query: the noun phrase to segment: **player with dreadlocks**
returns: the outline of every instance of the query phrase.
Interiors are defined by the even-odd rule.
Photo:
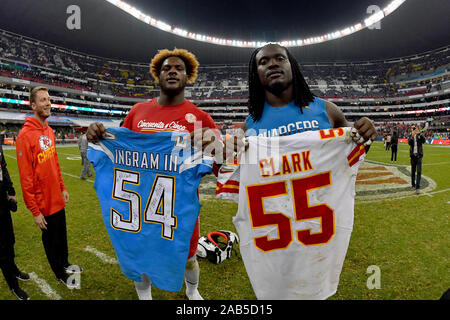
[[[256,57],[260,49],[256,49],[252,54],[249,65],[249,98],[248,105],[250,116],[258,122],[261,118],[266,98],[265,90],[260,81],[256,63]],[[294,99],[293,100],[296,105],[300,106],[300,110],[302,111],[304,107],[314,100],[314,96],[311,92],[301,72],[297,63],[291,63],[292,81],[293,95]],[[291,62],[295,62],[295,59],[287,49],[286,51],[287,60]]]
[[[248,103],[249,115],[239,136],[230,140],[243,141],[242,136],[262,136],[259,140],[248,138],[250,152],[241,157],[243,166],[230,165],[219,172],[217,183],[217,194],[220,198],[235,199],[238,203],[238,212],[232,219],[242,241],[241,250],[244,263],[256,295],[261,299],[324,299],[333,294],[336,278],[330,280],[341,271],[340,264],[346,253],[335,249],[345,247],[346,243],[337,234],[334,224],[334,210],[326,205],[308,205],[308,191],[331,185],[331,179],[325,182],[317,180],[323,170],[330,176],[332,165],[329,157],[318,158],[324,154],[341,149],[343,145],[321,144],[306,133],[295,135],[309,130],[318,130],[345,127],[349,126],[343,114],[336,105],[315,96],[310,90],[295,59],[286,48],[276,44],[269,44],[254,50],[249,63],[249,98]],[[293,238],[293,229],[299,221],[320,218],[320,230],[332,229],[327,240],[322,239],[323,231],[314,233],[315,241],[303,241],[301,234],[312,233],[311,229],[296,231],[300,246],[290,246]],[[341,213],[350,212],[353,220],[353,189],[341,189],[348,200],[338,197],[335,190],[327,189],[311,195],[312,202],[321,203],[337,197],[347,208]],[[366,117],[355,122],[354,139],[366,145],[366,150],[377,135],[372,122]],[[314,167],[319,173],[300,169],[291,171],[288,158],[296,155],[299,164],[300,154],[292,152],[302,152],[303,161],[313,153],[316,160]],[[333,247],[326,246],[304,251],[298,249],[306,246],[330,243],[333,236]],[[327,256],[331,251],[334,257],[317,260],[318,253]],[[331,221],[326,223],[322,210],[325,206]],[[277,140],[282,141],[276,148],[267,144]],[[333,176],[335,184],[342,180],[342,176]],[[330,276],[318,277],[325,274],[318,270],[327,270]],[[340,173],[348,167],[333,168]],[[267,150],[271,151],[270,160],[266,159]],[[342,156],[343,164],[348,164],[346,156]],[[362,152],[360,146],[355,148],[353,152]],[[305,191],[299,192],[300,184]],[[280,267],[290,266],[281,271]],[[278,140],[278,136],[288,136]],[[318,145],[310,145],[313,140]],[[243,150],[239,146],[234,150]],[[330,149],[325,152],[325,145]],[[272,157],[272,152],[279,152]],[[291,273],[288,269],[297,270]],[[338,161],[334,157],[331,162]],[[270,202],[264,201],[271,197]],[[297,140],[305,137],[304,141]]]
[[[200,109],[185,98],[185,86],[195,82],[199,64],[194,54],[184,49],[165,50],[159,51],[153,58],[150,65],[150,73],[160,86],[160,96],[149,101],[135,104],[123,122],[123,126],[135,132],[148,133],[161,131],[192,132],[195,124],[219,132],[210,115]],[[191,300],[201,300],[202,298],[198,291],[199,274],[200,270],[195,256],[199,238],[199,223],[198,219],[190,243],[190,248],[185,273],[186,295]],[[151,289],[151,279],[144,275],[141,282],[135,282],[135,286],[140,299],[152,300]],[[95,142],[103,136],[105,129],[101,123],[97,122],[90,125],[86,135],[90,142]]]
[[[249,98],[248,103],[249,115],[246,120],[244,127],[247,136],[251,135],[276,136],[288,135],[309,130],[317,130],[349,126],[341,110],[334,104],[315,96],[310,90],[299,68],[297,61],[287,49],[277,44],[268,44],[253,51],[249,64]],[[364,117],[356,121],[354,125],[362,139],[368,144],[377,137],[376,131],[372,122],[368,118]]]
[[[349,125],[342,111],[333,103],[315,96],[311,91],[302,74],[295,58],[285,47],[271,43],[257,49],[252,53],[249,64],[248,85],[249,94],[248,105],[249,114],[241,130],[225,142],[228,146],[222,150],[231,150],[238,151],[243,147],[242,136],[260,135],[269,137],[289,135],[310,130],[317,130],[342,127],[348,127]],[[359,143],[364,142],[367,152],[371,143],[377,136],[376,130],[371,120],[365,116],[354,123],[357,133],[354,138]],[[202,149],[204,150],[211,141],[204,139]],[[204,128],[199,136],[205,135],[208,129]]]

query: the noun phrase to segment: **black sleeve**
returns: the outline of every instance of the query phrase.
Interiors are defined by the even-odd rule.
[[[9,173],[7,169],[7,164],[4,157],[3,150],[0,149],[1,151],[1,164],[3,177],[3,181],[4,189],[7,191],[8,195],[14,196],[15,194],[15,190],[13,186],[13,183],[10,177]]]

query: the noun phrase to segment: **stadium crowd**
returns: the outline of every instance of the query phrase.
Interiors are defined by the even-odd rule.
[[[408,57],[387,60],[344,63],[303,63],[300,68],[313,94],[336,103],[351,121],[365,114],[371,117],[380,133],[386,134],[396,127],[404,135],[409,125],[429,123],[427,135],[431,137],[448,137],[450,112],[448,108],[450,81],[450,46],[436,50]],[[0,77],[14,81],[0,81],[0,98],[26,100],[31,82],[51,86],[52,102],[61,105],[75,105],[81,108],[57,108],[51,112],[57,116],[74,116],[88,119],[93,117],[122,119],[134,103],[159,96],[159,91],[148,71],[148,64],[109,60],[76,52],[0,30]],[[212,113],[212,117],[224,128],[230,127],[230,123],[241,123],[247,114],[246,103],[248,96],[248,65],[200,65],[197,81],[186,87],[186,97]],[[0,110],[26,113],[30,111],[27,104],[13,104],[0,100]],[[3,129],[14,134],[17,125],[3,123]],[[61,127],[62,136],[77,134],[71,129]],[[109,111],[115,110],[120,112],[99,114],[91,108],[99,108]],[[432,106],[439,111],[424,113]]]
[[[110,95],[128,97],[151,98],[157,95],[156,89],[148,71],[148,64],[113,61],[106,59],[82,54],[12,34],[5,31],[0,31],[0,76],[11,77],[80,90],[105,93]],[[423,76],[444,70],[450,65],[449,46],[432,52],[390,61],[374,61],[351,63],[326,63],[302,64],[301,68],[305,78],[315,94],[324,97],[353,98],[398,97],[440,90],[442,82],[448,87],[449,75],[431,79],[420,80]],[[247,89],[247,65],[220,65],[200,66],[198,81],[188,88],[192,97],[198,99],[214,99],[223,98],[246,99],[248,94]],[[416,75],[419,79],[412,83],[399,83],[400,77],[406,78]]]

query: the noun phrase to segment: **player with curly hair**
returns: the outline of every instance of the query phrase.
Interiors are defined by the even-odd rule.
[[[194,83],[197,77],[199,63],[194,54],[184,49],[173,49],[175,50],[160,49],[150,62],[150,72],[153,77],[160,87],[160,96],[151,100],[134,105],[123,122],[123,126],[133,131],[143,133],[153,133],[161,131],[188,132],[194,132],[194,127],[210,128],[218,132],[216,125],[210,115],[200,109],[185,98],[185,85]],[[198,300],[203,299],[198,291],[199,274],[200,270],[196,257],[196,252],[199,236],[199,222],[198,219],[190,243],[190,248],[185,273],[186,295],[191,300]],[[151,290],[151,280],[144,274],[141,282],[135,282],[135,286],[140,299],[152,299]],[[103,124],[96,122],[89,126],[86,136],[90,142],[95,142],[102,137],[105,132]]]

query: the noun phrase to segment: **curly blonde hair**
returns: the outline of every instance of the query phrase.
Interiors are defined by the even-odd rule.
[[[150,66],[150,72],[156,83],[158,84],[161,67],[166,58],[171,57],[177,57],[183,60],[186,66],[187,79],[187,83],[190,84],[194,83],[197,77],[198,73],[198,69],[199,63],[197,59],[194,54],[184,49],[173,48],[174,50],[163,49],[158,51],[151,61]]]

